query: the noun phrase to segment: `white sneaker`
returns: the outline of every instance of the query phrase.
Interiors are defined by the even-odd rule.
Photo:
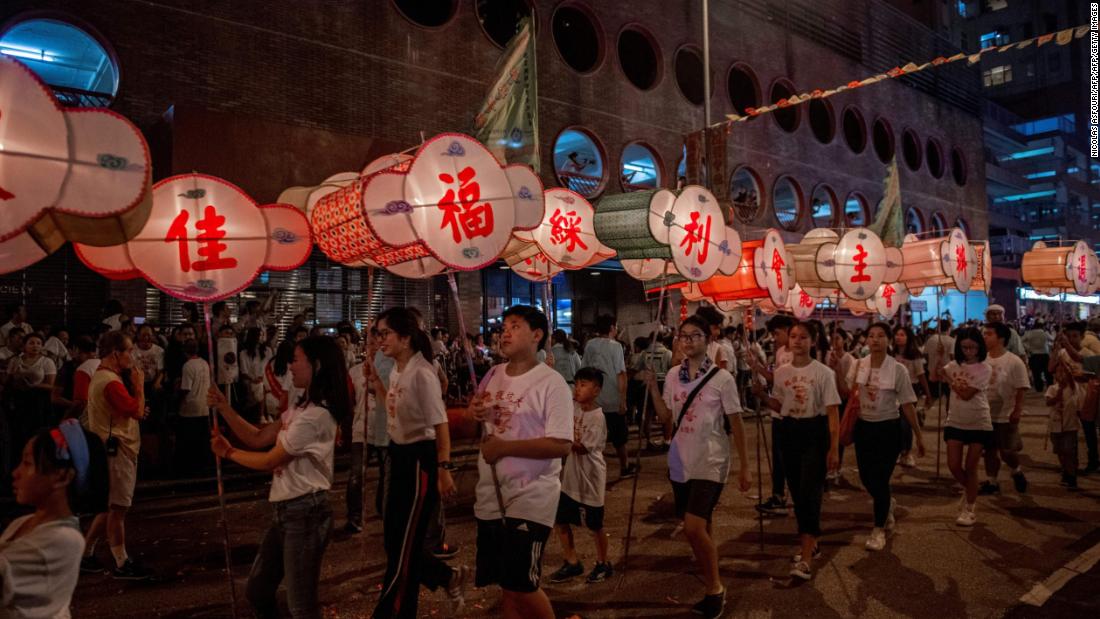
[[[885,531],[881,528],[875,527],[872,531],[870,536],[865,543],[865,549],[869,551],[877,551],[881,550],[885,547],[886,539]]]
[[[916,462],[914,457],[911,453],[906,455],[905,455],[901,462],[902,466],[907,468],[911,468],[916,466]]]
[[[453,569],[451,579],[446,588],[450,604],[450,611],[451,615],[457,614],[464,608],[465,600],[465,587],[470,571],[467,566],[463,565]]]
[[[890,505],[887,517],[885,524],[885,530],[892,531],[896,527],[895,508],[897,503],[895,498],[891,497]]]
[[[968,505],[963,507],[956,519],[956,525],[967,527],[972,526],[976,523],[975,507],[972,505]]]

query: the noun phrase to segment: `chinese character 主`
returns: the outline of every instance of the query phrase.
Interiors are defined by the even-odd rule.
[[[680,247],[687,245],[684,256],[690,256],[695,247],[696,242],[702,244],[698,251],[697,260],[700,264],[706,262],[709,251],[711,223],[711,216],[707,215],[705,224],[700,224],[699,220],[702,215],[698,212],[691,212],[691,222],[684,226],[686,235],[680,244]]]
[[[551,226],[551,242],[558,245],[568,242],[567,251],[572,252],[579,245],[582,249],[587,250],[587,246],[580,237],[580,227],[581,217],[574,211],[569,211],[563,215],[559,207],[549,219]]]
[[[857,274],[850,278],[851,283],[868,282],[872,279],[870,275],[865,274],[865,271],[868,267],[866,260],[868,253],[860,243],[856,245],[857,253],[853,256],[856,261],[854,268]]]
[[[232,268],[237,267],[237,259],[229,257],[224,257],[220,254],[227,249],[227,245],[221,241],[227,234],[222,228],[226,220],[224,216],[219,216],[214,205],[206,205],[203,218],[195,223],[195,227],[200,231],[196,238],[199,242],[198,254],[202,259],[192,262],[190,258],[187,226],[190,215],[189,211],[183,210],[173,220],[164,242],[178,241],[179,247],[179,256],[180,268],[184,273],[192,270],[205,271]]]
[[[477,171],[470,167],[466,167],[457,173],[459,186],[457,193],[458,204],[455,203],[456,193],[453,187],[448,187],[437,207],[445,212],[440,229],[451,227],[453,239],[456,244],[462,242],[463,232],[468,240],[478,236],[489,237],[493,231],[493,212],[491,203],[476,204],[480,199],[480,184],[475,180]],[[455,183],[455,179],[451,174],[443,173],[438,175],[439,180],[449,185]]]

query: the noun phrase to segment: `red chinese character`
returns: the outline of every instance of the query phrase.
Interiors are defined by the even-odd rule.
[[[956,254],[957,262],[956,271],[957,273],[965,271],[967,267],[967,263],[965,250],[965,246],[961,245],[956,247]]]
[[[777,286],[779,289],[783,289],[782,268],[786,265],[777,249],[773,249],[773,258],[772,269],[775,273],[777,281]]]
[[[179,256],[180,268],[184,273],[192,270],[205,271],[232,268],[237,267],[237,259],[222,257],[221,253],[227,249],[227,245],[219,241],[226,236],[226,232],[220,228],[225,224],[225,217],[218,215],[214,205],[207,205],[204,210],[204,217],[194,225],[200,232],[196,238],[200,243],[198,253],[203,259],[191,262],[189,253],[187,224],[189,220],[189,211],[183,210],[174,219],[168,231],[165,242],[177,241],[179,245]]]
[[[568,242],[567,251],[572,252],[579,245],[582,249],[587,250],[587,246],[580,237],[580,227],[581,217],[577,215],[575,211],[570,211],[563,215],[559,207],[550,218],[551,228],[551,242],[558,245]]]
[[[892,308],[892,298],[896,292],[896,291],[888,282],[883,289],[882,295],[886,302],[886,308]]]
[[[462,232],[468,240],[478,236],[489,237],[494,229],[492,203],[476,204],[480,199],[480,184],[475,181],[476,171],[471,167],[466,167],[458,173],[459,188],[457,194],[459,204],[455,203],[456,192],[449,186],[437,207],[445,212],[441,229],[451,226],[453,239],[456,244],[462,242]],[[438,175],[438,179],[449,185],[455,182],[454,176],[444,173]]]
[[[692,221],[684,227],[686,234],[685,238],[680,242],[680,247],[687,245],[684,256],[690,256],[696,243],[701,243],[702,245],[698,252],[697,258],[697,262],[701,264],[706,262],[709,251],[711,222],[711,216],[707,216],[705,224],[700,224],[699,220],[702,215],[698,212],[692,212],[690,217]]]
[[[1082,254],[1079,258],[1078,275],[1079,281],[1084,282],[1088,281],[1087,275],[1086,256]]]
[[[0,185],[0,200],[9,200],[15,197],[15,195],[11,193],[6,190]]]
[[[870,275],[865,274],[865,271],[868,267],[866,260],[868,253],[861,244],[857,244],[856,249],[858,250],[854,257],[856,261],[854,268],[857,274],[850,278],[851,283],[868,282],[872,279]]]
[[[813,298],[804,291],[801,291],[799,301],[800,307],[813,308],[814,304]]]

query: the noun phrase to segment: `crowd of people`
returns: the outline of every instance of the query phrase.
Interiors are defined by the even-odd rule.
[[[325,551],[335,528],[330,500],[337,449],[346,443],[351,453],[344,534],[362,532],[366,467],[373,461],[379,472],[373,508],[382,518],[387,567],[374,617],[416,617],[420,585],[445,591],[455,611],[463,607],[466,586],[500,584],[504,617],[554,617],[550,599],[541,588],[543,551],[555,531],[565,561],[548,579],[555,584],[586,575],[573,527],[590,530],[595,558],[585,581],[596,584],[614,575],[604,518],[608,442],[623,479],[640,473],[629,460],[628,427],[637,425],[645,449],[667,451],[670,496],[706,589],[693,612],[718,618],[726,605],[711,522],[730,473],[743,493],[752,484],[742,411],[755,410],[770,417],[770,492],[756,508],[775,517],[794,511],[799,539],[789,576],[810,581],[822,531],[822,496],[829,484],[841,484],[845,446],[853,445],[860,483],[872,500],[867,551],[883,551],[898,519],[891,484],[896,466],[915,467],[927,451],[921,430],[935,401],[942,409],[948,468],[963,492],[953,522],[965,528],[978,521],[978,496],[999,493],[1002,461],[1018,493],[1028,492],[1019,428],[1024,397],[1030,388],[1045,394],[1051,439],[1068,490],[1097,469],[1095,414],[1100,400],[1100,324],[1030,319],[1018,330],[1005,322],[1003,307],[990,305],[984,323],[953,326],[947,317],[913,328],[879,322],[848,332],[840,324],[775,316],[756,332],[706,305],[678,325],[623,342],[614,316],[600,316],[583,344],[551,326],[541,310],[520,304],[505,311],[495,329],[469,337],[475,381],[464,371],[466,348],[442,328],[429,329],[416,308],[388,308],[361,334],[349,323],[324,331],[296,317],[281,339],[262,303],[250,300],[235,321],[224,303],[214,305],[209,330],[192,309],[187,321],[162,331],[126,317],[121,304],[109,303],[97,333],[76,335],[63,328],[33,329],[23,306],[12,307],[0,333],[0,394],[4,466],[18,502],[36,511],[11,523],[0,539],[1,585],[5,607],[36,615],[67,608],[79,571],[106,571],[120,579],[148,579],[153,573],[127,554],[126,517],[134,498],[144,435],[167,435],[176,474],[204,474],[215,456],[249,469],[271,473],[272,520],[249,574],[245,596],[260,617],[277,615],[276,591],[282,585],[294,617],[319,617],[318,584]],[[477,528],[475,566],[450,565],[459,548],[447,542],[444,501],[456,492],[450,428],[454,409],[481,428],[474,512]],[[1076,447],[1083,437],[1088,459],[1081,469]],[[224,430],[211,433],[211,409]],[[110,563],[97,551],[106,536]]]

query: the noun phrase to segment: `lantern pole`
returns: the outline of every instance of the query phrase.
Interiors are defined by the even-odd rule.
[[[762,442],[766,444],[766,439],[760,403],[757,399],[756,414],[757,429],[756,446],[756,472],[758,491],[757,502],[758,538],[760,549],[764,550],[764,513],[760,508],[763,504],[762,467]],[[750,340],[749,355],[755,354],[752,345],[756,345],[755,314],[755,300],[750,300],[749,312],[753,319],[753,327],[749,336]],[[767,455],[770,474],[774,475],[774,470],[771,464],[770,455]],[[753,377],[750,373],[750,392],[753,384]],[[765,444],[765,453],[770,454],[767,450]]]
[[[471,382],[472,398],[477,396],[478,383],[474,366],[471,346],[468,339],[463,317],[456,279],[452,270],[448,270],[447,275],[448,282],[455,305],[456,316],[458,321],[459,335],[464,351]],[[489,465],[502,524],[505,522],[505,507],[500,483],[495,463]],[[485,437],[491,436],[491,428],[486,420],[481,424]]]
[[[644,424],[644,419],[648,412],[649,400],[649,391],[648,386],[644,393],[641,412],[643,422],[639,427],[637,445],[635,456],[635,474],[632,481],[632,489],[627,528],[621,567],[622,574],[616,588],[620,588],[625,580],[628,564],[635,510],[636,497],[640,472],[640,458],[645,438],[642,431]],[[658,306],[656,316],[656,325],[651,335],[649,347],[642,355],[643,370],[648,371],[648,355],[655,345],[663,314],[667,289],[667,273],[668,261],[666,260],[662,269],[662,282],[658,300]]]
[[[231,551],[226,504],[222,472],[222,459],[215,452],[216,478],[217,493],[221,520],[226,568],[226,575],[231,596],[231,606],[232,618],[237,619],[237,601],[232,572]],[[211,328],[211,306],[210,302],[203,302],[204,321],[210,360],[216,363],[215,350]],[[208,427],[213,435],[219,435],[220,431],[216,415],[213,409],[208,409]],[[212,383],[217,385],[214,363],[210,363],[208,368],[211,375]],[[228,399],[228,388],[223,395]]]
[[[936,479],[940,479],[942,444],[941,436],[943,424],[942,418],[944,394],[942,392],[942,386],[939,386],[937,396],[937,438],[936,443],[937,447],[936,462]],[[937,286],[936,291],[937,323],[937,343],[939,350],[939,357],[942,365],[942,359],[944,353],[942,335],[942,314],[940,306],[940,301],[942,294],[942,289]],[[935,368],[942,384],[944,376],[941,373],[940,368]]]

